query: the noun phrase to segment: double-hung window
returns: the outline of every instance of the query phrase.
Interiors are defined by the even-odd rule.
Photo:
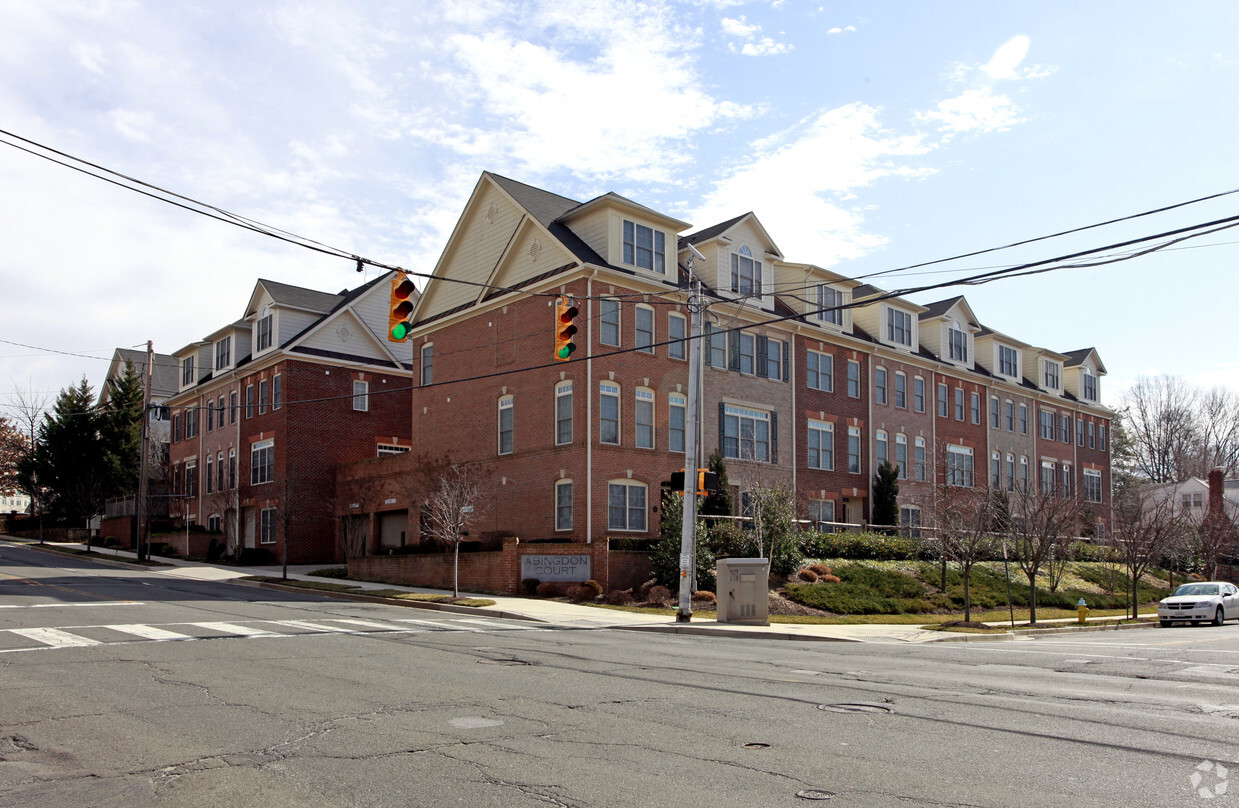
[[[685,453],[687,397],[677,392],[669,395],[668,404],[669,408],[668,415],[669,432],[668,437],[668,448],[672,451]]]
[[[1083,472],[1084,499],[1088,502],[1095,503],[1102,503],[1102,475],[1100,470],[1086,469]]]
[[[733,334],[733,349],[738,357],[738,366],[734,368],[745,374],[754,374],[756,369],[756,340],[754,335],[742,332]]]
[[[955,420],[960,421],[965,421],[965,415],[964,392],[963,388],[957,387],[954,392],[955,404]]]
[[[895,462],[897,466],[898,474],[899,479],[908,479],[908,462],[907,439],[905,435],[901,434],[897,434],[895,440]]]
[[[731,291],[741,295],[751,295],[759,297],[762,295],[762,264],[754,259],[751,252],[747,246],[741,246],[739,252],[731,254]]]
[[[196,380],[195,375],[195,357],[191,356],[183,359],[181,364],[182,374],[182,387],[188,387],[194,384]]]
[[[876,431],[875,442],[875,464],[880,467],[884,463],[888,462],[888,439],[887,432],[883,430]]]
[[[809,388],[829,392],[833,392],[833,356],[815,351],[806,351],[806,383]]]
[[[269,439],[251,444],[251,485],[255,485],[270,482],[274,479],[274,439]]]
[[[215,344],[215,370],[223,370],[231,365],[231,343],[232,339],[229,335]]]
[[[686,358],[686,335],[686,318],[682,315],[675,313],[670,313],[668,319],[668,333],[667,337],[671,342],[667,345],[669,358],[682,360]]]
[[[1006,454],[1006,460],[1007,482],[1007,491],[1015,491],[1015,465],[1014,456],[1011,454]]]
[[[207,453],[205,460],[205,481],[204,486],[206,495],[213,493],[214,473],[213,456]]]
[[[259,540],[260,544],[274,544],[276,541],[277,509],[273,508],[265,508],[260,511],[260,523]]]
[[[994,429],[999,429],[1000,425],[1000,400],[996,397],[991,397],[990,416],[990,426]]]
[[[571,481],[562,480],[555,483],[555,531],[567,531],[572,529],[573,515],[573,485]]]
[[[1012,401],[1006,400],[1004,403],[1005,425],[1006,431],[1013,432],[1015,427],[1014,412],[1014,405]]]
[[[646,485],[628,480],[609,482],[608,487],[608,530],[642,532],[646,531]]]
[[[272,409],[277,410],[281,408],[282,404],[282,374],[276,373],[272,378]]]
[[[944,418],[948,417],[948,386],[945,384],[938,384],[937,389],[938,416]]]
[[[706,365],[717,368],[728,368],[727,331],[715,329],[712,323],[707,323],[705,328],[706,336]]]
[[[915,473],[917,481],[927,481],[927,475],[926,440],[922,437],[917,437],[915,440],[914,451]]]
[[[573,440],[573,382],[569,380],[558,383],[555,388],[555,403],[556,437],[555,441],[557,445],[570,444]]]
[[[887,307],[887,341],[891,343],[911,347],[912,343],[912,319],[910,313],[893,308]]]
[[[623,220],[623,261],[627,264],[656,272],[665,275],[665,236],[664,232],[627,220]]]
[[[1012,378],[1017,378],[1019,374],[1018,367],[1018,355],[1016,349],[1006,346],[999,346],[999,374]]]
[[[618,347],[620,343],[620,305],[618,300],[607,298],[599,301],[599,337],[601,344]]]
[[[946,482],[948,486],[965,487],[973,487],[974,483],[973,454],[971,448],[953,445],[948,445],[946,456],[947,465],[946,470]]]
[[[511,454],[514,450],[514,395],[504,395],[498,401],[498,455]]]
[[[1058,390],[1061,385],[1061,366],[1056,362],[1045,360],[1043,363],[1043,385],[1046,389],[1053,390]]]
[[[1082,374],[1082,390],[1084,399],[1090,401],[1097,401],[1097,377],[1086,370]]]
[[[1039,412],[1039,437],[1048,440],[1054,440],[1055,436],[1055,417],[1054,413],[1042,408]]]
[[[914,410],[917,412],[925,412],[925,382],[923,378],[919,377],[914,377],[914,391],[913,395],[914,401]]]
[[[238,392],[235,390],[229,392],[229,424],[235,424],[237,420],[238,402]]]
[[[620,390],[619,386],[609,382],[602,382],[599,387],[600,393],[599,424],[599,439],[601,443],[618,445],[620,441],[619,424],[619,402]]]
[[[896,408],[906,408],[906,375],[901,372],[895,372],[894,401]]]
[[[259,415],[265,414],[267,409],[268,399],[269,382],[265,379],[260,379],[258,387],[258,411]],[[354,409],[357,409],[355,401]],[[354,386],[356,387],[356,382]]]
[[[638,448],[654,449],[654,392],[647,389],[636,389],[635,394],[634,410],[635,420],[635,443]]]
[[[1028,405],[1024,404],[1020,404],[1019,408],[1020,414],[1020,434],[1028,434]]]
[[[828,470],[833,470],[833,423],[810,419],[808,423],[808,466],[815,469]]]
[[[848,396],[854,398],[860,398],[860,367],[859,362],[852,360],[848,360],[847,365],[847,388]]]
[[[818,321],[839,325],[843,325],[843,315],[844,295],[842,291],[820,283],[817,287],[817,306],[818,310],[816,314]]]
[[[973,391],[970,395],[970,406],[971,422],[974,424],[981,424],[981,413],[980,394]]]
[[[433,343],[423,344],[421,351],[421,386],[427,386],[433,384],[434,348]]]
[[[369,382],[360,380],[353,380],[353,386],[352,407],[354,411],[359,411],[364,412],[369,410]],[[260,392],[260,412],[262,405]]]
[[[887,404],[887,372],[885,368],[879,367],[874,369],[875,389],[875,403],[880,404]]]
[[[848,472],[857,474],[861,473],[861,433],[859,427],[848,427]]]
[[[255,351],[261,351],[271,347],[272,343],[273,321],[273,313],[268,312],[258,321],[255,336]]]
[[[733,405],[723,405],[723,453],[725,457],[766,462],[771,462],[771,413]]]
[[[949,357],[952,362],[965,363],[968,361],[968,354],[967,335],[957,323],[952,323],[948,330],[948,335]]]
[[[655,332],[654,327],[654,312],[652,308],[640,304],[634,311],[635,333],[635,348],[639,351],[647,353],[654,353]]]

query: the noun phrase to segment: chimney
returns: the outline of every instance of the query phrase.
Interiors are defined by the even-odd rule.
[[[1208,475],[1208,504],[1207,515],[1212,516],[1222,516],[1224,512],[1224,472],[1222,468],[1214,468]]]

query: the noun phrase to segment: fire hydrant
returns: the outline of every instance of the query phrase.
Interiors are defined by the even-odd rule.
[[[1080,598],[1077,603],[1078,617],[1078,622],[1081,624],[1085,624],[1089,610],[1085,601],[1084,598]]]

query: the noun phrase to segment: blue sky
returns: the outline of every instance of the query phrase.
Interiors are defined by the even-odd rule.
[[[0,128],[333,246],[420,271],[430,271],[481,171],[489,170],[582,200],[611,190],[702,227],[753,210],[789,260],[810,262],[856,277],[1063,230],[1239,187],[1234,91],[1239,85],[1239,6],[1231,2],[996,3],[606,2],[148,2],[141,0],[36,3],[0,0]],[[171,352],[239,317],[259,276],[334,292],[361,281],[351,265],[223,225],[94,180],[0,144],[0,341],[0,403],[16,388],[53,393],[83,376],[99,386],[113,348],[154,341],[157,351]],[[1239,363],[1224,347],[1233,317],[1238,228],[1131,261],[911,296],[922,303],[963,292],[985,325],[1055,351],[1096,346],[1109,370],[1102,397],[1110,402],[1140,374],[1173,373],[1201,385],[1239,386]],[[891,290],[950,279],[963,270],[1036,260],[1236,214],[1238,195],[1127,224],[873,282]]]

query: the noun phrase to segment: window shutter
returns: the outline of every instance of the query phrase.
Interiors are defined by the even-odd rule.
[[[758,336],[756,339],[756,375],[760,377],[767,377],[768,347],[768,338],[764,336]]]
[[[778,463],[778,425],[777,412],[772,411],[770,415],[771,433],[771,463]]]
[[[731,261],[731,283],[730,287],[731,291],[738,291],[739,287],[738,255],[733,253],[730,257]]]
[[[790,345],[789,341],[782,341],[782,355],[783,359],[782,364],[782,382],[789,382],[789,369],[791,358],[789,347]]]
[[[741,332],[737,331],[733,331],[728,334],[729,349],[729,369],[738,372],[740,369],[740,340]]]
[[[718,417],[718,443],[717,450],[720,456],[725,456],[725,405],[721,400],[718,406],[719,410]]]
[[[754,271],[753,288],[755,295],[759,297],[762,296],[762,263],[754,260]]]

